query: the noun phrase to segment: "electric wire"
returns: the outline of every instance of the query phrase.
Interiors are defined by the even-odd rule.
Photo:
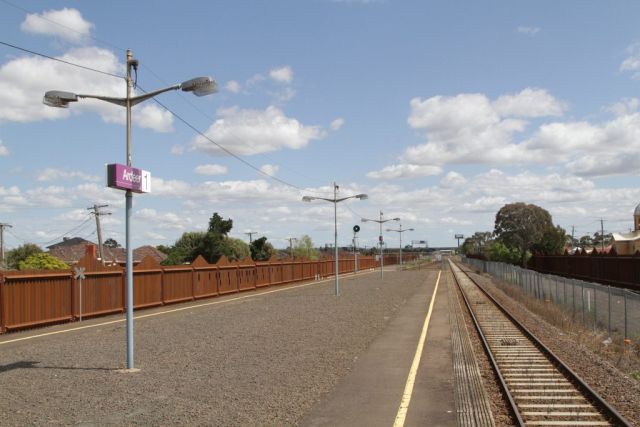
[[[0,44],[9,47],[38,56],[55,61],[68,65],[89,71],[90,71],[117,78],[124,79],[125,76],[115,74],[101,70],[64,60],[57,58],[35,51],[28,49],[9,43],[0,40]]]
[[[210,142],[226,153],[255,171],[264,176],[291,188],[301,191],[318,194],[333,194],[328,192],[324,192],[306,189],[291,183],[275,176],[266,173],[259,168],[209,137],[185,119],[157,99],[153,98],[154,101],[164,109],[175,117],[179,121],[202,137]],[[139,85],[137,88],[146,93]]]
[[[127,50],[114,44],[110,42],[88,34],[79,31],[72,28],[61,23],[42,16],[37,13],[33,11],[20,6],[6,0],[0,0],[3,4],[4,3],[9,6],[26,13],[36,17],[41,20],[51,23],[74,33],[78,34],[83,37],[87,37],[100,43],[121,51],[125,51]]]
[[[75,226],[71,229],[63,234],[53,239],[40,243],[43,247],[57,241],[72,233],[79,233],[80,229],[81,230],[85,225],[93,219],[89,216],[88,218],[84,220],[81,224]]]

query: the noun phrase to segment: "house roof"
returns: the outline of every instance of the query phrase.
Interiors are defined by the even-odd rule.
[[[640,231],[631,231],[633,232],[623,233],[613,233],[612,235],[615,242],[631,241],[635,241],[640,239]]]
[[[154,247],[150,245],[146,245],[138,248],[134,249],[133,254],[134,252],[134,259],[139,259],[141,260],[148,256],[155,260],[159,263],[163,261],[167,258],[166,254]]]
[[[63,242],[62,240],[61,242],[45,247],[50,250],[55,248],[66,247],[70,247],[78,245],[81,245],[94,244],[94,243],[83,238],[77,237],[73,237],[75,238],[63,238]]]

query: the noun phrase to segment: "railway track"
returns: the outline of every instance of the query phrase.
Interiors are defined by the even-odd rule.
[[[517,322],[499,303],[488,294],[454,263],[450,261],[451,268],[493,367],[496,372],[517,421],[522,426],[627,426],[631,425],[522,325]]]

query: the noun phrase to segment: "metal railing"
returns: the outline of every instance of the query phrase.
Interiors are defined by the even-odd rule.
[[[463,257],[462,262],[481,272],[489,274],[505,283],[510,284],[518,288],[527,295],[542,301],[552,303],[563,310],[565,315],[588,330],[607,332],[608,337],[627,339],[640,339],[640,293],[621,288],[541,273],[505,263],[486,261]]]

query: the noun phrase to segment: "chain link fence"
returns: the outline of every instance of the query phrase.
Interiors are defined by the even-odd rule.
[[[509,264],[474,259],[463,257],[462,262],[482,272],[487,273],[504,282],[517,287],[526,294],[539,300],[552,303],[561,308],[574,322],[579,323],[586,329],[597,331],[606,331],[609,337],[617,337],[634,340],[640,339],[640,293],[625,289],[558,276],[544,274]]]

